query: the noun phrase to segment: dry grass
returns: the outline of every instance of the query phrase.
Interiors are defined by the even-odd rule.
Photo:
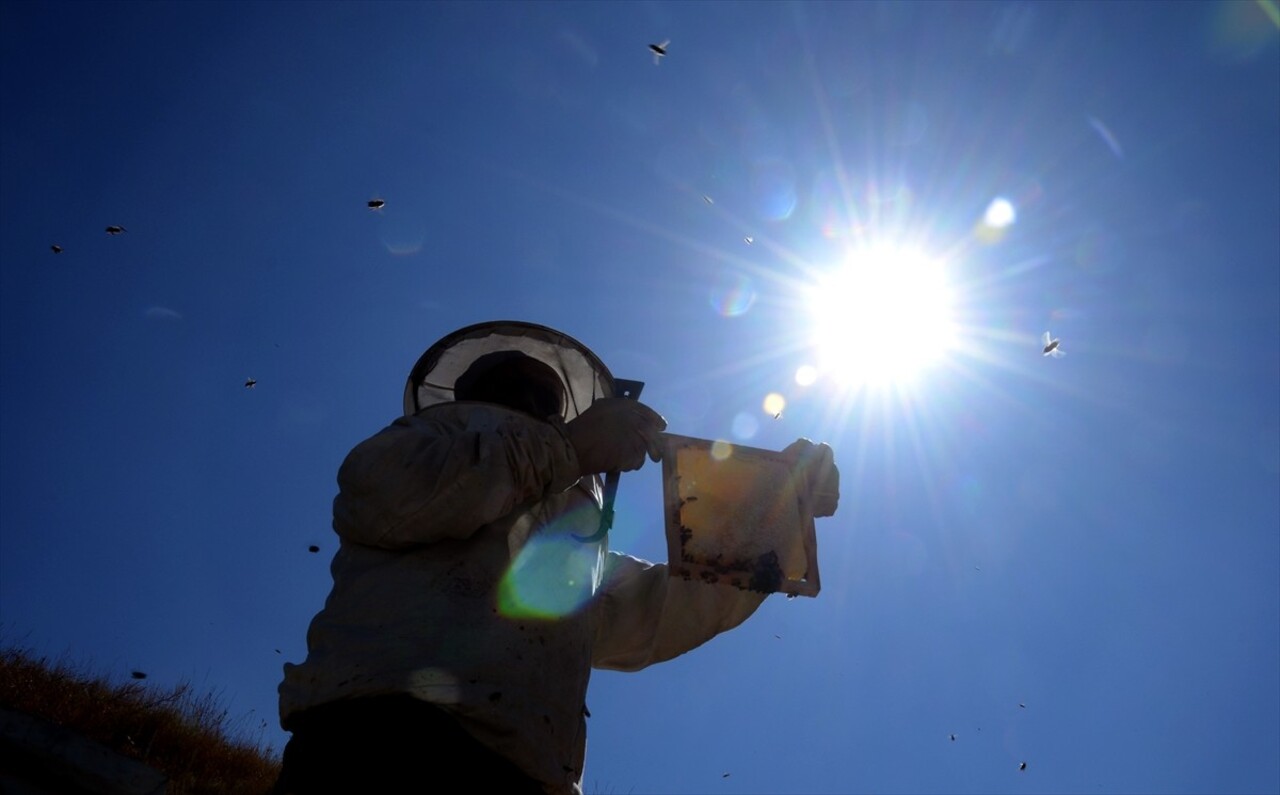
[[[262,795],[270,791],[280,768],[272,749],[233,730],[226,710],[218,705],[216,694],[197,695],[187,683],[168,690],[157,690],[140,680],[116,685],[74,666],[37,657],[23,649],[4,648],[0,650],[0,706],[36,716],[98,742],[125,756],[136,759],[169,776],[168,795]]]

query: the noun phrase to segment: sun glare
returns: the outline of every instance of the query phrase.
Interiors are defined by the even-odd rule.
[[[887,247],[852,253],[843,264],[824,275],[814,287],[809,302],[814,324],[814,341],[822,374],[846,385],[885,385],[906,382],[934,362],[954,344],[954,324],[952,318],[952,299],[943,264],[912,250]]]

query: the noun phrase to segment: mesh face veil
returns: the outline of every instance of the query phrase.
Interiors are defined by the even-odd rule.
[[[499,351],[480,357],[456,380],[454,388],[455,400],[488,402],[503,405],[539,418],[563,417],[566,400],[563,381],[549,366],[518,351]]]
[[[562,386],[561,417],[567,422],[577,417],[598,398],[615,396],[613,375],[593,352],[575,339],[545,326],[518,321],[494,321],[469,326],[449,334],[434,344],[421,356],[409,375],[404,396],[404,414],[410,416],[427,407],[464,398],[483,399],[476,395],[491,395],[490,389],[501,388],[503,379],[513,372],[550,386],[547,377],[553,375]],[[534,406],[539,412],[551,405],[544,402]],[[535,362],[517,364],[523,358]]]

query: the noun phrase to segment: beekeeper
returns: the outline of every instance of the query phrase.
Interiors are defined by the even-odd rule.
[[[332,523],[341,543],[331,565],[333,588],[307,633],[308,655],[302,664],[286,664],[280,691],[281,725],[293,735],[285,748],[277,793],[457,791],[454,780],[471,792],[580,793],[586,740],[585,699],[591,667],[633,671],[676,657],[742,622],[757,609],[765,594],[669,577],[666,567],[609,551],[601,533],[602,473],[633,470],[660,457],[663,418],[639,401],[615,396],[613,376],[593,352],[565,334],[534,324],[506,321],[465,327],[434,344],[415,365],[405,389],[404,416],[354,448],[340,467]]]

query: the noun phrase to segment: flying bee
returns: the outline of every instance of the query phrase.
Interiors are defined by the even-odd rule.
[[[1043,349],[1043,355],[1058,358],[1065,356],[1065,352],[1060,349],[1060,340],[1051,337],[1051,333],[1047,331],[1042,335]]]
[[[667,50],[670,40],[668,39],[658,44],[649,44],[648,47],[653,55],[654,64],[659,66],[661,58],[667,55]]]
[[[307,550],[312,553],[319,553],[319,545],[310,545]]]
[[[127,231],[124,227],[116,225],[107,226],[105,230],[107,234],[114,236],[122,233]]]
[[[368,200],[367,205],[370,210],[377,211],[382,209],[385,205],[385,201],[379,198]]]
[[[252,389],[257,383],[256,379],[248,378],[244,384],[245,388]]]
[[[63,250],[61,246],[55,244],[51,246],[51,251],[55,254],[59,254],[63,252]]]
[[[139,670],[133,670],[131,673],[132,678],[139,680],[146,679],[148,674]]]
[[[714,200],[708,194],[702,194],[702,198],[706,204],[710,205],[714,205]]]
[[[753,245],[755,241],[752,236],[747,236],[743,238],[744,242],[748,245]]]
[[[1019,768],[1020,771],[1025,771],[1027,768],[1027,764],[1025,761],[1020,763]]]

